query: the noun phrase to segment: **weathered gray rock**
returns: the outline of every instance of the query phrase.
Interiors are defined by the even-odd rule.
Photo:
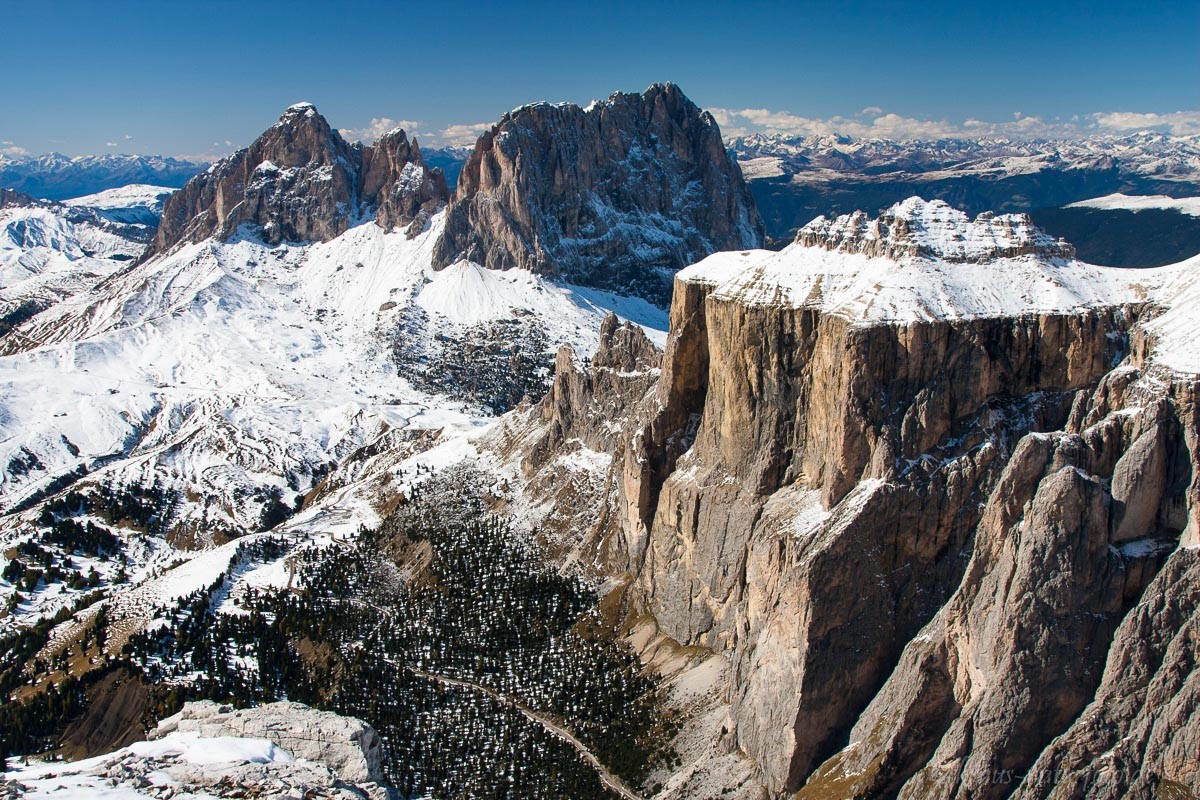
[[[762,246],[763,227],[737,164],[728,155],[713,117],[692,104],[674,84],[656,84],[641,94],[618,93],[585,109],[569,104],[536,103],[511,112],[480,139],[460,175],[444,233],[435,250],[435,266],[442,268],[465,258],[493,269],[523,268],[576,283],[640,294],[665,302],[670,294],[669,274],[715,251]]]
[[[155,239],[143,258],[166,251],[183,242],[196,242],[214,236],[223,240],[232,237],[242,225],[248,225],[268,243],[326,241],[335,238],[364,216],[371,215],[384,228],[422,227],[436,208],[449,199],[442,173],[427,168],[415,142],[410,143],[403,131],[391,131],[371,146],[346,142],[309,103],[293,105],[251,145],[197,175],[167,201]]]
[[[150,735],[151,739],[160,738],[175,732],[191,732],[207,738],[226,736],[269,740],[289,752],[292,756],[325,765],[348,782],[381,782],[383,778],[381,763],[381,743],[375,730],[360,720],[313,709],[298,703],[279,702],[238,710],[208,701],[187,703],[181,712],[162,721]]]
[[[379,741],[373,729],[361,721],[291,703],[279,703],[238,711],[206,701],[186,704],[180,713],[161,722],[146,741],[139,741],[110,753],[74,762],[28,763],[20,767],[15,781],[0,780],[0,797],[44,796],[57,798],[105,796],[170,797],[259,798],[266,800],[400,800],[397,791],[379,782]]]
[[[1178,798],[1197,797],[1200,779],[1200,661],[1200,555],[1194,547],[1175,551],[1115,633],[1101,685],[1091,703],[1066,731],[1047,748],[1029,770],[1013,796],[1022,800],[1045,798],[1063,800],[1135,797]]]

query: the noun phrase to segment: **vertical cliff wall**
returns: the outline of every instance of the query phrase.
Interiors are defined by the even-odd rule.
[[[637,404],[622,404],[625,437],[594,443],[611,454],[599,547],[609,572],[630,575],[630,602],[680,645],[710,649],[726,658],[724,733],[711,746],[749,758],[770,797],[1080,797],[1113,798],[1197,781],[1196,769],[1181,755],[1197,735],[1191,579],[1199,500],[1197,378],[1157,364],[1154,331],[1168,297],[1155,298],[1151,276],[1099,270],[1070,260],[1068,247],[1012,219],[967,220],[911,203],[906,224],[891,226],[888,243],[869,242],[882,228],[859,225],[863,243],[846,234],[781,253],[723,254],[677,276],[662,374]],[[579,416],[595,427],[601,394]],[[972,249],[982,230],[997,249]],[[1122,686],[1154,706],[1121,699]],[[970,258],[938,259],[944,246]],[[994,291],[1008,281],[1016,304]]]

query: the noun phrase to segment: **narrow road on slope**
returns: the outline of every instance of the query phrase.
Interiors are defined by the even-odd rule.
[[[626,800],[643,800],[634,792],[617,776],[609,771],[590,749],[567,729],[547,715],[536,711],[514,699],[503,695],[488,687],[469,681],[431,673],[384,656],[378,656],[382,661],[424,679],[444,685],[484,694],[500,703],[516,710],[531,721],[541,726],[548,732],[571,746],[595,771],[602,784]],[[370,608],[384,614],[388,613],[387,609],[360,598],[341,598],[342,601]]]
[[[488,687],[468,681],[426,672],[417,668],[390,660],[383,659],[394,666],[402,668],[419,677],[444,685],[481,693],[519,712],[532,722],[540,725],[547,731],[572,747],[596,772],[599,779],[606,787],[626,800],[642,800],[640,796],[634,792],[617,776],[610,772],[586,745],[565,728],[548,716],[536,711],[513,699],[505,696]]]

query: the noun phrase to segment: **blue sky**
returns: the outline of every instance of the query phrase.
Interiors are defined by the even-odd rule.
[[[801,133],[831,130],[899,136],[1007,132],[1046,133],[1151,127],[1200,133],[1200,2],[971,2],[669,3],[433,2],[245,2],[7,0],[0,12],[7,34],[0,52],[0,149],[15,152],[217,154],[246,145],[292,101],[314,101],[333,125],[367,136],[373,128],[402,123],[428,142],[473,140],[478,127],[518,104],[541,99],[582,102],[665,80],[675,81],[699,104],[713,110],[726,132],[761,130]]]

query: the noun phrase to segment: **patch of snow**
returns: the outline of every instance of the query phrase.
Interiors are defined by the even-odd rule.
[[[63,205],[74,207],[84,207],[107,210],[122,209],[139,206],[161,209],[162,205],[166,198],[176,190],[170,188],[146,184],[132,184],[62,201]]]
[[[1132,211],[1151,210],[1171,210],[1193,217],[1200,217],[1200,197],[1174,198],[1163,195],[1127,195],[1120,192],[1108,195],[1067,204],[1066,208],[1089,208],[1109,210],[1128,210]]]
[[[660,346],[666,345],[667,312],[640,298],[626,297],[595,289],[554,283],[524,269],[492,270],[469,261],[461,261],[433,274],[416,296],[416,304],[437,319],[454,326],[469,327],[509,318],[520,311],[532,314],[545,328],[551,342],[571,344],[578,355],[590,354],[598,347],[599,324],[610,311],[642,327],[650,338]]]

